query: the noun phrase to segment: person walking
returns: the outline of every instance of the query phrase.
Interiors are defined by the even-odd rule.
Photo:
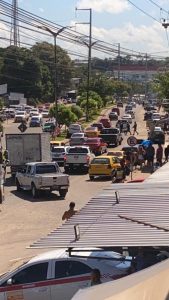
[[[136,120],[134,123],[133,130],[134,128],[133,133],[134,136],[136,132],[138,136],[137,125]]]
[[[161,144],[158,144],[158,147],[156,152],[156,156],[157,164],[158,162],[161,167],[162,165],[163,152],[163,148]]]
[[[143,164],[145,164],[145,158],[144,160],[145,155],[145,151],[141,145],[140,145],[138,149],[138,163],[140,166],[140,170],[141,168],[142,170]]]
[[[163,129],[165,134],[166,134],[168,130],[168,125],[166,121],[164,124],[164,125]]]
[[[63,216],[62,217],[63,222],[65,220],[66,220],[70,219],[77,211],[75,209],[75,203],[74,202],[70,202],[69,206],[69,210],[64,212]]]
[[[169,146],[168,144],[164,151],[165,157],[165,162],[168,162],[169,152]]]
[[[131,134],[130,125],[128,121],[127,126],[127,134],[129,132],[131,136]]]

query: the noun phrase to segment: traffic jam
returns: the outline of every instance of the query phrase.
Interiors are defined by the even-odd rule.
[[[90,181],[107,178],[113,183],[135,182],[129,176],[135,168],[150,168],[150,173],[161,167],[162,162],[156,154],[156,161],[154,145],[158,144],[157,154],[159,147],[165,144],[165,131],[167,131],[167,116],[161,116],[158,112],[157,103],[138,103],[131,101],[125,105],[119,101],[110,109],[107,116],[102,117],[97,121],[83,129],[80,123],[70,124],[67,130],[67,140],[59,141],[45,132],[49,130],[48,124],[52,121],[47,121],[47,125],[41,133],[6,134],[6,143],[11,174],[15,179],[17,192],[30,191],[33,199],[39,198],[43,192],[57,192],[64,200],[69,190],[69,177],[73,174],[87,174]],[[131,274],[132,264],[132,257],[125,258],[122,254],[112,251],[96,249],[80,249],[72,255],[65,249],[55,250],[38,255],[11,272],[3,274],[0,278],[0,300],[15,300],[19,299],[30,300],[52,300],[56,299],[63,300],[70,300],[78,290],[103,282],[117,279]],[[147,130],[146,138],[139,135],[135,113],[137,107],[144,107],[145,112],[144,117]],[[30,124],[34,121],[35,110],[32,114]],[[77,212],[72,211],[72,216]],[[15,122],[19,118],[15,116]]]

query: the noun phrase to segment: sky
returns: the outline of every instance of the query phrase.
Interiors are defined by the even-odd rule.
[[[92,35],[97,39],[112,43],[120,43],[121,47],[139,51],[142,52],[155,53],[155,55],[169,56],[169,26],[167,33],[160,22],[164,19],[169,21],[169,0],[130,0],[134,5],[131,4],[128,0],[53,0],[18,0],[20,7],[42,17],[53,21],[63,26],[72,25],[78,22],[88,22],[89,18],[89,15],[87,11],[75,11],[75,7],[80,8],[92,8],[93,19],[92,22]],[[77,31],[88,34],[88,26],[80,24],[76,26]],[[76,49],[76,51],[82,51],[79,46],[73,46],[73,45],[60,42],[62,46],[68,49]],[[135,4],[137,6],[152,17],[146,15],[134,6]],[[94,53],[95,55],[104,57],[106,54]],[[5,0],[10,3],[13,0]]]

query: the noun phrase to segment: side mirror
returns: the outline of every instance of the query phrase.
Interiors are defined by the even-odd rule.
[[[13,283],[13,282],[12,278],[11,278],[7,280],[7,285],[12,285]]]

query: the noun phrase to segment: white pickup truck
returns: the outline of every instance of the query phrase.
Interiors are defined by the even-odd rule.
[[[33,198],[35,198],[39,195],[39,191],[46,190],[53,192],[51,191],[58,191],[61,197],[65,197],[68,191],[69,185],[69,176],[66,174],[61,173],[61,172],[57,163],[53,162],[54,163],[42,162],[33,162],[31,163],[27,163],[25,168],[20,172],[19,171],[16,175],[16,186],[18,191],[22,190],[31,190]]]
[[[90,150],[90,148],[86,146],[73,146],[71,147],[70,147],[66,155],[64,165],[65,172],[68,173],[76,169],[77,170],[83,170],[87,172],[88,172],[89,165],[91,161],[95,156]]]

